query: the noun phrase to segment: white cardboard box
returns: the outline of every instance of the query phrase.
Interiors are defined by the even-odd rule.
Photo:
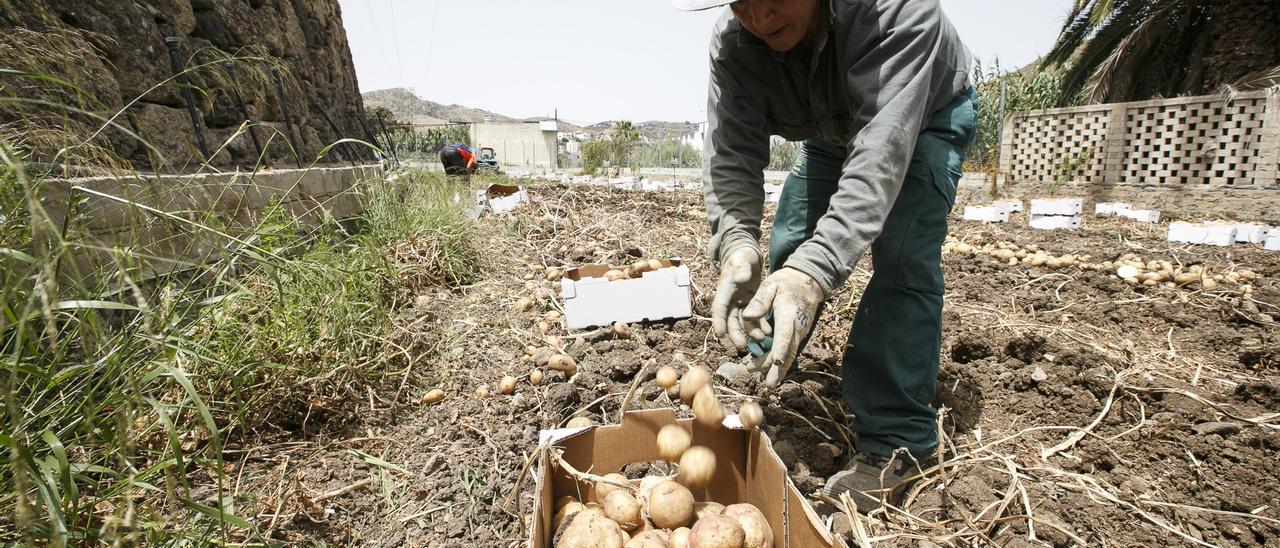
[[[765,183],[764,188],[766,195],[766,201],[770,203],[779,203],[783,186],[783,184]]]
[[[476,206],[481,209],[487,208],[496,214],[504,213],[516,208],[519,204],[528,201],[527,191],[521,186],[514,186],[494,184],[484,190],[476,192]]]
[[[591,265],[568,269],[561,281],[567,328],[578,329],[609,325],[619,321],[628,323],[690,317],[692,313],[689,269],[679,258],[661,261],[664,268],[644,273],[638,278],[609,281],[603,276],[614,267],[607,265]]]
[[[1280,232],[1267,225],[1256,223],[1236,224],[1236,242],[1254,244],[1264,243],[1272,233],[1276,233]]]
[[[1236,226],[1223,224],[1197,224],[1185,222],[1174,222],[1170,224],[1168,238],[1169,242],[1209,245],[1223,247],[1232,245],[1236,239]]]
[[[965,206],[963,214],[963,219],[967,221],[1008,223],[1010,212],[997,204],[992,206]]]
[[[1123,211],[1127,211],[1132,209],[1132,205],[1128,203],[1110,202],[1102,202],[1095,205],[1095,214],[1099,216],[1112,216],[1120,214]]]
[[[1029,223],[1032,228],[1042,230],[1069,230],[1079,228],[1082,224],[1082,220],[1080,216],[1062,215],[1040,215],[1032,214]]]
[[[1264,249],[1271,251],[1280,251],[1280,230],[1271,230],[1268,235],[1264,243]]]
[[[1116,215],[1142,223],[1152,224],[1159,223],[1161,216],[1161,212],[1156,210],[1141,210],[1125,209],[1116,211]]]
[[[1063,198],[1061,199],[1039,199],[1031,200],[1030,209],[1030,214],[1034,216],[1038,215],[1045,216],[1074,216],[1083,213],[1083,198]]]
[[[999,200],[992,203],[992,206],[1000,208],[1009,213],[1019,213],[1023,211],[1024,207],[1024,203],[1020,200]]]

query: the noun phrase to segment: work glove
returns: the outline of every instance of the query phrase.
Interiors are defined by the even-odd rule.
[[[736,349],[741,352],[747,350],[747,334],[742,322],[741,311],[755,294],[761,283],[762,257],[760,251],[754,246],[745,246],[732,251],[721,265],[721,274],[712,308],[712,327],[714,335],[727,347]]]
[[[754,362],[758,372],[764,375],[766,387],[776,388],[790,367],[802,341],[810,331],[820,305],[825,299],[825,293],[817,281],[804,272],[791,268],[783,268],[767,277],[745,309],[741,313],[741,323],[752,339],[763,341],[766,336],[772,336],[772,347],[763,359]],[[772,325],[763,319],[772,310]]]

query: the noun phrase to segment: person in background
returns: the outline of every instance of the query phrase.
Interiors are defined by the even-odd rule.
[[[882,496],[892,502],[919,471],[915,464],[928,462],[938,443],[933,406],[941,342],[943,291],[941,249],[965,154],[976,134],[976,96],[968,77],[973,58],[935,0],[672,0],[676,8],[689,11],[728,5],[712,33],[704,189],[712,237],[707,251],[722,271],[712,309],[712,330],[727,346],[753,354],[752,367],[776,388],[813,332],[824,302],[842,287],[865,251],[870,249],[874,273],[862,295],[842,361],[842,393],[858,440],[846,469],[831,476],[822,491],[833,499],[848,492],[863,513],[879,507]],[[769,242],[769,276],[762,276],[761,227],[765,198],[763,171],[770,161],[770,135],[805,142],[784,186]]]
[[[462,177],[465,180],[469,180],[470,175],[476,171],[477,167],[477,159],[466,146],[455,144],[447,144],[441,150],[439,154],[440,160],[444,168],[446,175]]]

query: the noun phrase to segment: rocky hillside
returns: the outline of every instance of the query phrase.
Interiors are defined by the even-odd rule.
[[[363,106],[337,0],[0,0],[0,65],[62,79],[87,93],[69,92],[70,87],[38,80],[9,77],[0,81],[0,92],[34,100],[18,103],[19,108],[0,107],[0,134],[21,141],[36,161],[54,159],[57,146],[81,135],[122,110],[113,127],[94,141],[100,161],[171,171],[194,171],[200,156],[180,87],[166,82],[173,74],[165,37],[177,37],[180,58],[191,67],[191,83],[208,149],[215,152],[215,166],[252,165],[258,155],[248,136],[230,139],[243,120],[234,93],[238,86],[251,120],[264,124],[258,132],[274,165],[292,165],[283,113],[268,67],[281,67],[287,106],[292,115],[303,163],[310,163],[324,146],[342,137],[363,137]],[[41,102],[49,99],[93,114],[51,113]],[[343,161],[331,155],[325,162]]]
[[[407,88],[392,88],[367,92],[363,96],[365,105],[370,108],[384,107],[391,111],[397,120],[419,123],[482,122],[486,116],[491,116],[494,121],[503,122],[519,121],[517,119],[488,111],[459,105],[445,105],[420,98]]]

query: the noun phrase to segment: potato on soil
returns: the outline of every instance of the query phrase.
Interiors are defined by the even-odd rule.
[[[716,467],[715,455],[709,448],[702,446],[694,446],[687,450],[682,456],[679,463],[680,472],[678,478],[681,483],[692,488],[702,487],[713,477]]]
[[[554,548],[624,548],[627,538],[626,534],[617,523],[607,517],[602,513],[588,510],[574,513],[557,531],[553,544]]]
[[[609,494],[617,490],[625,490],[625,488],[613,484],[628,485],[629,481],[627,477],[618,473],[610,473],[601,477],[608,481],[596,481],[594,487],[594,496],[595,500],[602,503]]]
[[[509,395],[515,392],[517,381],[515,377],[509,375],[503,377],[500,381],[498,387],[498,391],[500,394]]]
[[[544,375],[541,370],[537,369],[533,369],[530,373],[529,379],[530,385],[537,386],[541,384],[544,378]]]
[[[616,337],[622,339],[627,339],[631,337],[631,331],[629,326],[625,323],[620,321],[613,324],[612,329]]]
[[[668,424],[659,431],[657,438],[657,444],[661,458],[670,462],[678,462],[683,454],[691,446],[691,436],[689,432],[679,425],[675,424]]]
[[[671,529],[689,525],[692,520],[694,499],[692,493],[685,487],[673,481],[667,480],[654,487],[648,498],[646,509],[650,518],[655,526],[661,529]]]
[[[669,544],[671,548],[689,548],[689,538],[691,530],[686,527],[681,527],[672,531],[669,536]]]
[[[721,426],[724,420],[725,415],[722,407],[711,388],[710,385],[704,385],[695,396],[693,404],[693,410],[695,418],[702,425],[709,428],[713,428]]]
[[[570,428],[579,428],[593,426],[594,422],[590,418],[586,417],[574,417],[573,419],[569,420],[565,427]]]
[[[434,389],[427,392],[423,399],[424,403],[428,405],[432,405],[443,400],[445,395],[442,389]]]
[[[727,506],[721,515],[735,519],[744,530],[744,539],[743,548],[772,548],[774,536],[771,527],[764,514],[756,506],[749,504],[741,503]]]
[[[721,515],[725,509],[725,505],[715,502],[701,502],[694,505],[695,517],[697,519],[701,519],[709,515]]]
[[[740,406],[738,413],[740,420],[744,426],[750,429],[756,428],[762,424],[764,420],[764,414],[759,404],[752,402],[747,402]]]
[[[680,382],[680,398],[687,404],[692,404],[696,395],[708,382],[710,378],[710,374],[706,368],[699,366],[693,366],[685,373]]]
[[[640,533],[633,537],[626,543],[625,548],[669,548],[669,536],[667,532],[659,529],[652,529]]]
[[[614,521],[625,531],[634,531],[641,527],[644,521],[641,505],[630,493],[624,490],[613,490],[603,500],[603,505],[607,516]]]
[[[664,366],[657,371],[655,381],[657,385],[664,389],[669,389],[677,383],[677,375],[675,369],[669,366]]]
[[[577,373],[577,365],[575,360],[569,356],[561,354],[557,354],[548,358],[547,367],[553,370],[564,372],[567,376],[572,377]]]
[[[745,534],[738,521],[726,516],[708,516],[699,520],[691,530],[689,542],[690,548],[742,548],[745,540]]]

